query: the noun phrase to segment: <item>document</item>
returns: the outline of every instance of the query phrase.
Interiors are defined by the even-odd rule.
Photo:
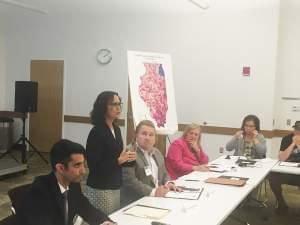
[[[280,162],[279,164],[280,166],[295,167],[300,167],[300,163],[294,162]]]
[[[167,215],[170,211],[170,209],[168,209],[156,207],[145,205],[137,204],[123,211],[124,214],[133,216],[138,217],[153,219],[160,219]]]
[[[191,200],[197,200],[199,199],[202,192],[203,192],[203,188],[196,189],[190,188],[183,188],[183,191],[181,192],[169,191],[166,195],[165,197],[168,198],[184,199]]]
[[[212,164],[207,166],[209,167],[209,171],[213,172],[217,172],[221,173],[225,172],[230,171],[230,168],[222,165]]]

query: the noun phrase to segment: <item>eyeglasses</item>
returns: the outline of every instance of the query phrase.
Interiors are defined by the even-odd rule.
[[[123,103],[121,102],[111,102],[113,103],[109,103],[109,105],[114,107],[118,107],[122,108]]]

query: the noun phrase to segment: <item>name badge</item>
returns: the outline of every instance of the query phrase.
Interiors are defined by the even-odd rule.
[[[152,175],[152,172],[149,166],[145,166],[144,168],[146,176],[148,176]]]

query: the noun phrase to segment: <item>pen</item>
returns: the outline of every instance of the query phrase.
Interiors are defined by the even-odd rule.
[[[183,181],[191,181],[200,182],[200,180],[194,179],[186,179]]]
[[[143,207],[156,209],[169,211],[169,209],[163,208],[152,206],[142,204],[138,204],[135,206],[138,206]]]
[[[152,221],[151,224],[152,225],[170,225],[168,224],[156,221]]]
[[[198,191],[201,189],[199,188],[191,188],[183,186],[176,186],[182,189],[184,191]]]

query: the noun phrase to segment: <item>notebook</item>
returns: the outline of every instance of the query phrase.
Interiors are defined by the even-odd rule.
[[[224,185],[239,186],[239,187],[244,186],[249,178],[242,177],[226,176],[222,176],[218,177],[211,177],[205,180],[206,183],[220,184]]]

